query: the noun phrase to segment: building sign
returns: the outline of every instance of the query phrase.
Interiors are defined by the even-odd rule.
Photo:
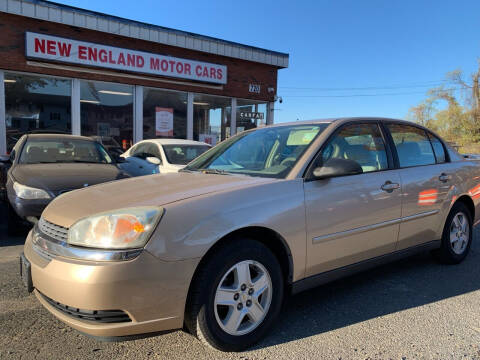
[[[156,136],[173,137],[173,108],[167,108],[155,107],[156,131]]]
[[[252,93],[260,93],[261,87],[260,85],[256,84],[249,84],[249,92]]]
[[[26,57],[32,58],[67,63],[106,68],[148,74],[222,84],[227,84],[227,66],[167,56],[86,42],[30,32],[26,32]]]
[[[239,114],[240,115],[240,119],[258,119],[263,120],[264,118],[264,113],[262,112],[244,112],[240,111]]]

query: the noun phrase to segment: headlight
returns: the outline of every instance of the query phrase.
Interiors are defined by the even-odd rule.
[[[51,198],[49,194],[44,190],[23,185],[17,182],[13,182],[13,187],[17,197],[23,199],[31,200],[32,199],[49,199]]]
[[[163,209],[158,207],[144,207],[140,208],[130,208],[99,214],[86,218],[80,220],[70,227],[68,234],[67,243],[80,246],[107,249],[118,249],[139,248],[145,245],[163,213]]]

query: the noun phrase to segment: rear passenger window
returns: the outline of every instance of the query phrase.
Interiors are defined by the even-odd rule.
[[[445,150],[442,143],[437,137],[430,133],[428,133],[429,138],[433,147],[437,163],[445,163],[446,159]]]
[[[392,136],[398,155],[400,167],[408,167],[424,165],[430,165],[436,163],[431,143],[425,131],[419,128],[413,126],[398,124],[386,124]]]

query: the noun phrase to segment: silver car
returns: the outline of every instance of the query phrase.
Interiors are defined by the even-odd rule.
[[[185,327],[206,344],[222,350],[237,351],[249,347],[267,333],[278,316],[286,296],[386,262],[421,251],[431,250],[440,261],[450,264],[460,263],[468,254],[472,241],[472,226],[479,219],[480,169],[477,161],[465,159],[432,132],[413,123],[398,120],[367,118],[346,118],[280,124],[238,134],[204,153],[177,173],[153,175],[101,184],[64,194],[52,201],[27,239],[22,258],[22,276],[25,283],[47,309],[61,320],[84,333],[102,337],[120,337]]]

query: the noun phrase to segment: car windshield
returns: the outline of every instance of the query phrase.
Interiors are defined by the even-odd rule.
[[[167,160],[169,164],[183,165],[187,164],[202,154],[210,148],[209,146],[205,145],[162,145]]]
[[[236,173],[254,176],[282,178],[287,175],[313,141],[329,124],[325,122],[313,125],[298,125],[271,127],[243,133],[221,143],[195,160],[184,169],[188,171],[201,171],[219,173]]]
[[[112,159],[101,145],[96,142],[77,139],[52,139],[29,139],[24,146],[18,163],[26,164],[47,163],[103,163],[108,164],[112,163]]]

